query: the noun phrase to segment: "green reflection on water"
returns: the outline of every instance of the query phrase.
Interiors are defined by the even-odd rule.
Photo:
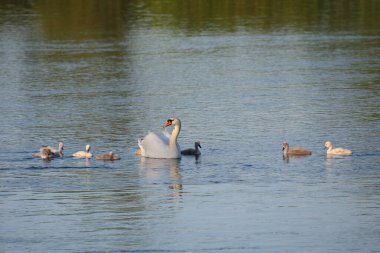
[[[11,18],[16,18],[13,14],[14,9],[21,9],[34,12],[34,19],[40,26],[44,36],[48,39],[60,39],[77,40],[115,38],[122,38],[130,26],[142,20],[145,27],[161,27],[191,33],[207,30],[233,31],[239,29],[244,29],[252,31],[288,31],[353,32],[363,34],[379,34],[380,15],[377,14],[380,7],[380,1],[374,0],[348,1],[315,0],[311,1],[296,0],[292,1],[256,0],[173,0],[169,1],[137,0],[124,1],[120,0],[107,1],[97,0],[75,0],[53,1],[44,0],[28,1],[20,1],[0,0],[0,11],[4,17],[0,18],[0,25]]]
[[[211,28],[215,28],[227,31],[231,31],[242,28],[252,30],[267,31],[287,29],[296,30],[335,32],[333,31],[357,31],[378,32],[378,24],[380,20],[376,10],[380,9],[380,1],[321,1],[317,0],[313,1],[297,1],[239,0],[235,1],[227,0],[191,1],[170,1],[164,4],[160,1],[143,1],[146,5],[146,9],[155,15],[155,21],[153,24],[161,26],[168,26],[167,17],[171,17],[170,27],[176,28],[187,29],[191,31],[203,30]]]
[[[123,1],[119,0],[111,1],[98,1],[86,0],[78,1],[74,0],[60,1],[39,0],[34,2],[33,9],[38,15],[37,21],[41,23],[41,27],[46,38],[51,39],[85,40],[92,39],[119,39],[123,37],[124,25],[128,23],[129,11],[129,1]]]

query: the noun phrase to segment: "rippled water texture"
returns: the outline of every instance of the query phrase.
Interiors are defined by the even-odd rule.
[[[263,1],[259,0],[169,1],[132,0],[128,1],[42,1],[0,1],[0,252],[353,252],[379,252],[380,224],[380,18],[378,1]],[[191,148],[198,139],[202,146],[200,158],[184,157],[180,160],[136,158],[137,139],[152,131],[160,133],[167,118],[174,116],[182,119],[182,128],[178,141],[182,148]],[[69,158],[70,154],[83,149],[90,143],[94,154],[113,151],[122,157],[120,161],[108,162]],[[64,157],[45,162],[32,156],[43,145],[57,146],[60,141],[65,142]],[[353,149],[353,156],[341,158],[326,158],[323,144],[329,139],[337,146]],[[312,156],[282,158],[282,143],[285,139],[292,146],[300,146],[312,150]]]

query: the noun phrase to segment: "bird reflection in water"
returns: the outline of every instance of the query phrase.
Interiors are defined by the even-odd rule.
[[[181,181],[181,176],[179,172],[179,167],[180,159],[161,159],[149,158],[141,157],[140,164],[140,175],[146,179],[148,184],[168,184],[169,189],[173,190],[172,195],[174,197],[181,197],[181,191],[183,188]]]
[[[290,159],[291,156],[291,159],[301,159],[305,156],[290,155],[286,154],[287,155],[283,154],[283,159],[284,163],[289,163]]]

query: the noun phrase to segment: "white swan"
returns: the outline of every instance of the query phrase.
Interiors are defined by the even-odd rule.
[[[163,135],[158,135],[150,131],[143,139],[138,139],[138,144],[140,148],[140,153],[142,157],[159,158],[181,158],[181,153],[179,145],[177,142],[177,138],[180,132],[181,128],[181,121],[177,118],[169,118],[164,126],[167,127],[173,125],[174,128],[171,134],[165,131]]]
[[[341,148],[333,148],[333,146],[331,142],[330,141],[326,141],[325,144],[325,148],[327,149],[326,153],[328,154],[326,155],[341,155],[339,156],[348,155],[352,155],[352,151],[347,149]]]
[[[86,151],[81,151],[75,152],[75,153],[71,155],[76,158],[91,158],[92,156],[92,154],[90,152],[91,146],[88,144],[87,143],[85,150]]]
[[[195,147],[194,149],[192,148],[186,149],[181,151],[181,154],[184,155],[196,155],[196,156],[201,154],[201,151],[200,153],[199,148],[202,148],[199,141],[198,141],[194,143]]]

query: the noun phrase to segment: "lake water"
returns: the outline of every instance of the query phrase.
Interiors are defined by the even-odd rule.
[[[380,18],[378,1],[295,1],[283,3],[274,1],[154,1],[148,0],[136,1],[0,1],[0,252],[380,252]],[[178,140],[182,149],[192,147],[198,139],[202,145],[202,156],[177,159],[145,159],[136,157],[137,139],[152,131],[160,133],[166,120],[174,115],[182,120],[182,129]],[[113,151],[122,157],[120,161],[106,162],[69,158],[70,154],[83,149],[88,142],[94,154]],[[64,157],[45,162],[33,156],[43,144],[57,146],[60,141],[65,143]],[[311,156],[283,160],[282,143],[285,139],[293,146],[302,146],[313,151]],[[323,143],[328,140],[337,146],[353,149],[353,156],[341,158],[327,158]]]

